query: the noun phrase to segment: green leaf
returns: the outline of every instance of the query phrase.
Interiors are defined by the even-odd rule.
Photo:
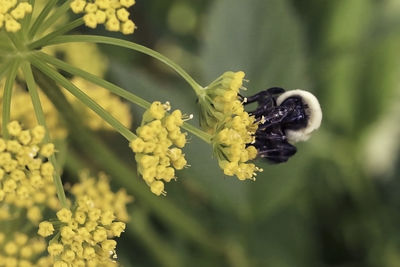
[[[305,53],[302,27],[292,8],[286,1],[278,0],[251,0],[247,1],[235,0],[222,0],[216,2],[208,19],[208,26],[205,31],[207,38],[202,53],[204,61],[205,78],[208,83],[226,70],[243,70],[250,81],[248,85],[250,94],[260,90],[275,86],[279,86],[290,89],[299,88],[305,88],[309,86],[306,75],[307,59]]]

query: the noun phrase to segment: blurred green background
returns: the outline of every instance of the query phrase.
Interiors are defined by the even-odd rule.
[[[150,196],[144,199],[138,196],[130,208],[132,217],[127,234],[119,240],[119,259],[124,266],[300,266],[333,266],[337,267],[400,266],[399,192],[400,164],[399,154],[400,124],[400,0],[205,0],[138,1],[130,12],[138,28],[133,35],[125,38],[157,50],[180,64],[204,86],[227,70],[244,70],[248,79],[246,96],[276,85],[288,89],[302,88],[313,92],[320,100],[324,116],[321,128],[308,142],[298,144],[298,153],[285,164],[271,165],[261,161],[257,163],[265,169],[255,182],[250,181],[242,182],[224,175],[213,158],[211,148],[196,137],[191,137],[185,152],[192,167],[178,173],[178,181],[167,184],[168,197]],[[184,81],[164,65],[144,55],[118,48],[100,46],[110,59],[108,79],[148,100],[170,101],[173,107],[196,115],[191,124],[199,125],[195,95]],[[133,156],[120,137],[109,141],[118,153],[119,157],[132,166]],[[132,105],[135,123],[139,123],[143,110]],[[156,203],[175,209],[154,210]],[[98,33],[111,35],[100,29]],[[89,34],[94,31],[81,28]]]

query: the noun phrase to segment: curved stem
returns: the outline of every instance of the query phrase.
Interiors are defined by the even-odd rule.
[[[8,138],[7,124],[9,123],[10,119],[11,100],[12,96],[12,91],[18,68],[20,63],[20,59],[16,59],[12,64],[10,69],[8,75],[7,79],[5,83],[3,96],[2,105],[3,105],[2,110],[2,132],[3,138]]]
[[[35,82],[30,64],[27,62],[22,63],[22,69],[24,76],[32,102],[38,123],[43,126],[46,130],[46,134],[44,139],[47,143],[51,142],[48,129],[46,125],[45,117],[43,112],[42,107],[36,86],[36,82]],[[63,208],[67,208],[67,202],[65,194],[63,187],[61,178],[58,171],[55,171],[53,178],[57,193],[58,198]],[[56,159],[54,155],[50,156],[50,161],[55,168],[57,165]]]
[[[84,23],[83,18],[79,18],[75,20],[50,33],[43,37],[29,44],[27,48],[32,49],[40,47],[44,44],[48,43],[50,40],[80,26]]]
[[[148,55],[164,63],[170,67],[189,83],[197,95],[201,94],[202,87],[185,71],[181,67],[171,60],[163,55],[151,49],[141,45],[131,42],[125,40],[121,40],[116,38],[92,35],[69,35],[67,36],[59,36],[50,41],[46,43],[46,46],[50,45],[66,43],[73,42],[82,42],[97,43],[108,44],[126,48],[134,50]],[[29,48],[34,48],[33,46]]]
[[[116,119],[88,96],[66,78],[52,68],[46,64],[41,62],[40,57],[39,59],[34,55],[29,57],[32,64],[40,70],[50,78],[70,92],[73,95],[96,113],[129,141],[134,140],[137,136],[134,134],[120,122]]]
[[[46,62],[52,65],[73,75],[79,76],[97,85],[107,89],[113,93],[121,97],[146,109],[150,107],[151,103],[122,88],[111,83],[97,76],[75,67],[65,62],[54,57],[48,55],[42,52],[37,52],[37,57]],[[195,135],[209,144],[212,136],[191,125],[187,123],[183,123],[183,128]]]

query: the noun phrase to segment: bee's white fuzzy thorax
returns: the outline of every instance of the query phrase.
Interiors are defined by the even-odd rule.
[[[300,141],[304,141],[308,140],[314,130],[317,130],[320,126],[322,119],[322,113],[320,105],[318,99],[312,94],[310,92],[299,89],[287,91],[280,95],[277,99],[277,105],[279,105],[285,100],[290,97],[297,96],[301,97],[303,103],[307,105],[306,113],[308,116],[308,122],[306,127],[301,129],[295,130],[287,130],[286,133],[287,137],[290,142],[295,143]]]

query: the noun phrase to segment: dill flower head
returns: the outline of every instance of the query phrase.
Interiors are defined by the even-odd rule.
[[[4,232],[0,231],[0,266],[44,266],[42,267],[52,266],[52,259],[47,256],[42,256],[46,249],[46,243],[43,237],[37,236],[33,237],[20,232]],[[2,264],[7,263],[4,265]]]
[[[57,212],[57,220],[50,222],[45,220],[39,224],[38,234],[44,237],[51,236],[51,241],[47,248],[48,254],[54,258],[54,266],[108,266],[113,264],[116,257],[116,248],[117,242],[111,238],[119,237],[125,229],[125,223],[116,220],[115,212],[98,205],[88,196],[80,195],[76,199],[75,208],[71,209],[63,208]]]
[[[80,174],[80,182],[73,185],[70,190],[71,194],[77,198],[80,196],[86,196],[90,197],[96,206],[101,207],[105,210],[113,210],[115,214],[117,220],[127,222],[129,218],[126,207],[128,203],[132,202],[133,198],[127,194],[125,189],[120,189],[115,193],[111,190],[109,182],[107,175],[103,173],[99,173],[98,179],[92,178],[86,170]]]
[[[225,175],[234,176],[241,180],[250,179],[255,179],[256,173],[262,171],[262,169],[257,167],[253,163],[249,162],[257,157],[258,152],[255,146],[251,145],[254,141],[254,136],[257,126],[254,117],[243,111],[240,115],[234,115],[234,117],[227,119],[224,124],[221,125],[212,139],[214,154],[218,160],[219,165],[223,170]]]
[[[199,102],[201,111],[200,120],[201,127],[213,135],[212,141],[214,154],[218,161],[219,165],[223,170],[225,175],[236,176],[241,180],[250,179],[255,179],[256,173],[262,170],[249,161],[256,158],[258,151],[252,144],[256,141],[254,136],[260,122],[256,121],[254,116],[250,116],[245,110],[239,96],[239,91],[242,87],[245,74],[241,71],[238,72],[226,72],[214,81],[208,86],[203,89],[203,94],[199,96]]]
[[[170,110],[169,102],[163,104],[157,101],[152,103],[150,107],[143,115],[142,126],[138,128],[136,132],[138,136],[136,139],[131,140],[130,145],[131,149],[135,152],[135,159],[138,165],[138,170],[147,184],[149,185],[152,192],[157,195],[165,194],[164,187],[164,182],[168,182],[175,177],[175,170],[180,170],[187,166],[187,162],[181,149],[186,145],[186,133],[182,133],[180,129],[184,121],[192,117],[190,116],[183,116],[180,110],[176,110],[169,114],[166,113]]]
[[[4,28],[8,32],[18,32],[21,28],[21,24],[18,22],[21,20],[28,14],[32,12],[32,6],[27,1],[11,0],[0,0],[0,29]]]
[[[134,32],[135,26],[134,22],[128,18],[130,14],[127,9],[135,4],[135,0],[73,0],[70,5],[71,9],[74,13],[86,13],[83,17],[86,26],[92,28],[96,28],[98,24],[104,24],[106,29],[110,31],[119,31],[125,34],[131,34]]]
[[[29,130],[24,130],[17,121],[12,121],[6,126],[10,136],[8,139],[0,138],[0,204],[3,208],[12,206],[27,209],[27,218],[33,222],[38,223],[42,216],[40,207],[47,206],[53,209],[59,208],[59,203],[56,197],[56,191],[53,182],[54,166],[49,162],[48,158],[54,154],[54,145],[51,143],[42,143],[45,133],[43,126],[37,126]],[[4,220],[13,214],[3,214]]]
[[[242,103],[238,97],[239,90],[242,89],[243,79],[245,75],[243,71],[235,72],[228,71],[219,77],[209,85],[202,90],[203,94],[199,96],[200,114],[200,124],[203,129],[212,134],[215,132],[219,124],[224,123],[225,120],[230,119],[233,115],[237,115],[244,111]]]

